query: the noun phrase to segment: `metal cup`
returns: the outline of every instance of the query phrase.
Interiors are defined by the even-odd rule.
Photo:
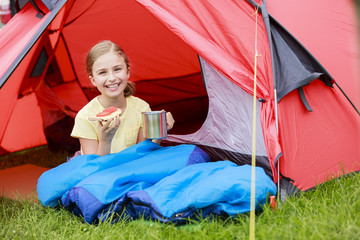
[[[162,139],[167,137],[167,131],[166,112],[164,111],[153,111],[149,112],[142,112],[143,128],[143,134],[146,139]]]

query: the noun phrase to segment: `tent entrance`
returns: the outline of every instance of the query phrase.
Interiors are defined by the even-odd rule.
[[[183,135],[179,135],[171,134],[166,141],[181,143],[191,143],[197,145],[210,155],[213,161],[226,160],[230,160],[239,165],[247,164],[251,164],[252,144],[252,125],[253,97],[247,93],[241,88],[220,73],[204,60],[200,57],[200,63],[209,101],[209,106],[207,116],[200,129],[194,133]],[[256,125],[257,125],[256,142],[256,151],[257,165],[263,167],[268,174],[271,175],[271,168],[269,163],[260,120],[261,102],[257,102]]]
[[[201,74],[201,73],[190,74],[190,75],[166,79],[158,79],[139,81],[136,82],[136,91],[135,96],[139,97],[149,103],[152,110],[161,110],[163,109],[172,113],[176,122],[173,128],[168,134],[188,134],[193,133],[200,129],[201,126],[204,122],[208,113],[209,100]]]

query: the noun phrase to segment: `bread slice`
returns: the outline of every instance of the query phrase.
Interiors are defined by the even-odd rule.
[[[100,116],[105,112],[109,109],[109,108],[105,109],[104,111],[100,113],[95,116],[90,116],[87,118],[91,121],[101,121],[105,122],[109,120],[111,120],[117,116],[122,114],[122,113],[121,109],[117,108],[115,111],[110,113],[110,114],[104,116]],[[111,108],[113,107],[109,107]]]

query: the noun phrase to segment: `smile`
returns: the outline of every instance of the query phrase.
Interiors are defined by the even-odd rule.
[[[106,88],[111,89],[116,89],[120,84],[121,83],[117,83],[115,84],[107,85]]]

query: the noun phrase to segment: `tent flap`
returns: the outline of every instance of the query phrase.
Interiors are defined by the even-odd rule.
[[[328,86],[332,87],[333,80],[329,73],[325,69],[312,55],[302,44],[276,21],[273,17],[269,16],[270,20],[270,27],[273,61],[274,81],[274,86],[277,91],[277,100],[278,102],[287,94],[295,89],[299,88],[306,85],[312,81],[319,79],[323,81]]]

